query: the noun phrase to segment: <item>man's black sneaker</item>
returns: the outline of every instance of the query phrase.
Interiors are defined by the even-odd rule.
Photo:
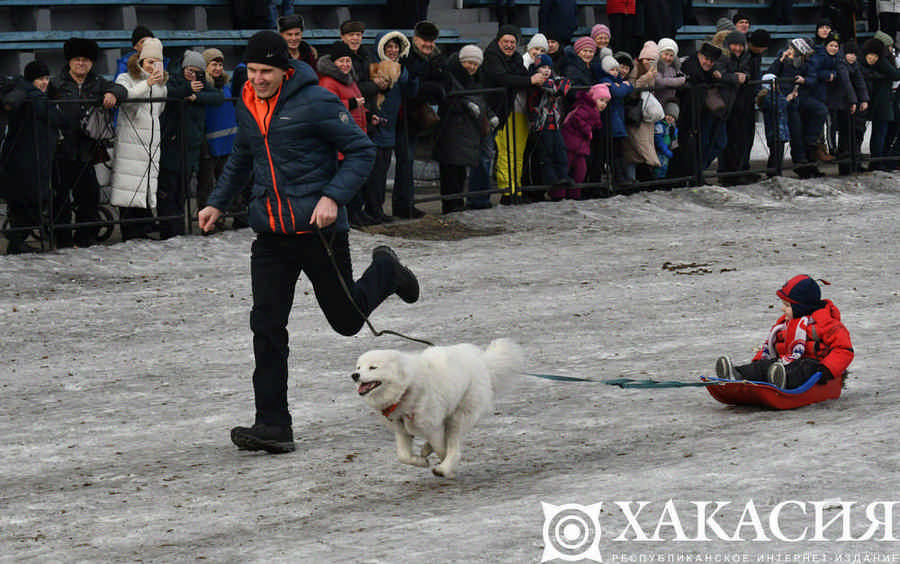
[[[419,298],[420,289],[418,281],[415,275],[408,268],[401,264],[396,254],[390,247],[383,245],[379,245],[373,249],[372,254],[373,261],[380,256],[384,256],[394,264],[397,288],[396,293],[401,299],[407,303],[415,303]]]
[[[231,441],[241,450],[248,450],[252,451],[261,450],[274,454],[286,453],[295,451],[292,428],[288,426],[277,426],[257,423],[250,427],[234,427],[231,431]]]

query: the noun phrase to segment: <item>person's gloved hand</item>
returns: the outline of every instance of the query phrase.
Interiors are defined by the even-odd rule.
[[[489,121],[490,127],[491,125],[492,130],[496,130],[498,127],[500,123],[499,117],[495,116],[493,116]]]
[[[472,116],[476,119],[480,117],[481,113],[479,106],[475,103],[471,101],[466,101],[465,104]]]

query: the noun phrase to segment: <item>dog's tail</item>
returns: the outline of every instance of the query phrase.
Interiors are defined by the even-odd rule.
[[[502,389],[508,387],[502,385],[504,380],[508,381],[510,376],[514,376],[522,371],[525,361],[525,355],[523,349],[516,343],[510,339],[502,338],[492,341],[485,351],[484,356],[485,362],[493,377],[495,389]]]

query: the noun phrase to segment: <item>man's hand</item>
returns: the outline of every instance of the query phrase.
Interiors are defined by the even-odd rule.
[[[115,106],[117,102],[117,98],[111,93],[107,92],[103,98],[102,104],[104,108],[109,109]]]
[[[201,91],[204,87],[204,83],[200,81],[194,80],[190,83],[192,91],[196,93],[197,92]]]
[[[318,226],[320,228],[324,228],[332,224],[336,221],[338,210],[338,205],[334,200],[326,196],[322,196],[319,200],[311,215],[310,224]]]
[[[530,81],[532,85],[540,85],[544,83],[546,79],[543,73],[537,72],[531,76]]]
[[[214,230],[216,222],[222,215],[222,212],[217,208],[210,206],[206,206],[198,212],[198,222],[200,229],[204,232],[210,232]]]
[[[741,72],[737,72],[736,74],[738,81],[740,84],[744,84],[746,82],[747,78],[747,74]]]

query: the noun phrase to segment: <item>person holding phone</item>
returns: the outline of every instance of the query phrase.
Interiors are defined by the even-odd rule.
[[[159,149],[161,134],[159,119],[165,105],[167,75],[163,72],[163,48],[160,40],[150,37],[144,39],[140,50],[129,58],[126,73],[119,75],[115,82],[125,88],[128,100],[120,109],[116,127],[116,135],[111,186],[111,203],[119,207],[120,227],[123,241],[145,236],[149,227],[149,219],[157,205],[157,188],[159,172]],[[132,221],[138,219],[148,219],[144,222]]]
[[[160,120],[164,142],[162,146],[157,200],[158,216],[173,218],[159,220],[161,240],[185,233],[184,206],[187,185],[193,175],[198,171],[202,144],[205,138],[206,108],[220,106],[224,101],[223,93],[205,79],[206,63],[201,53],[191,50],[186,50],[181,60],[170,65],[167,92],[169,98],[179,100],[167,102]]]

